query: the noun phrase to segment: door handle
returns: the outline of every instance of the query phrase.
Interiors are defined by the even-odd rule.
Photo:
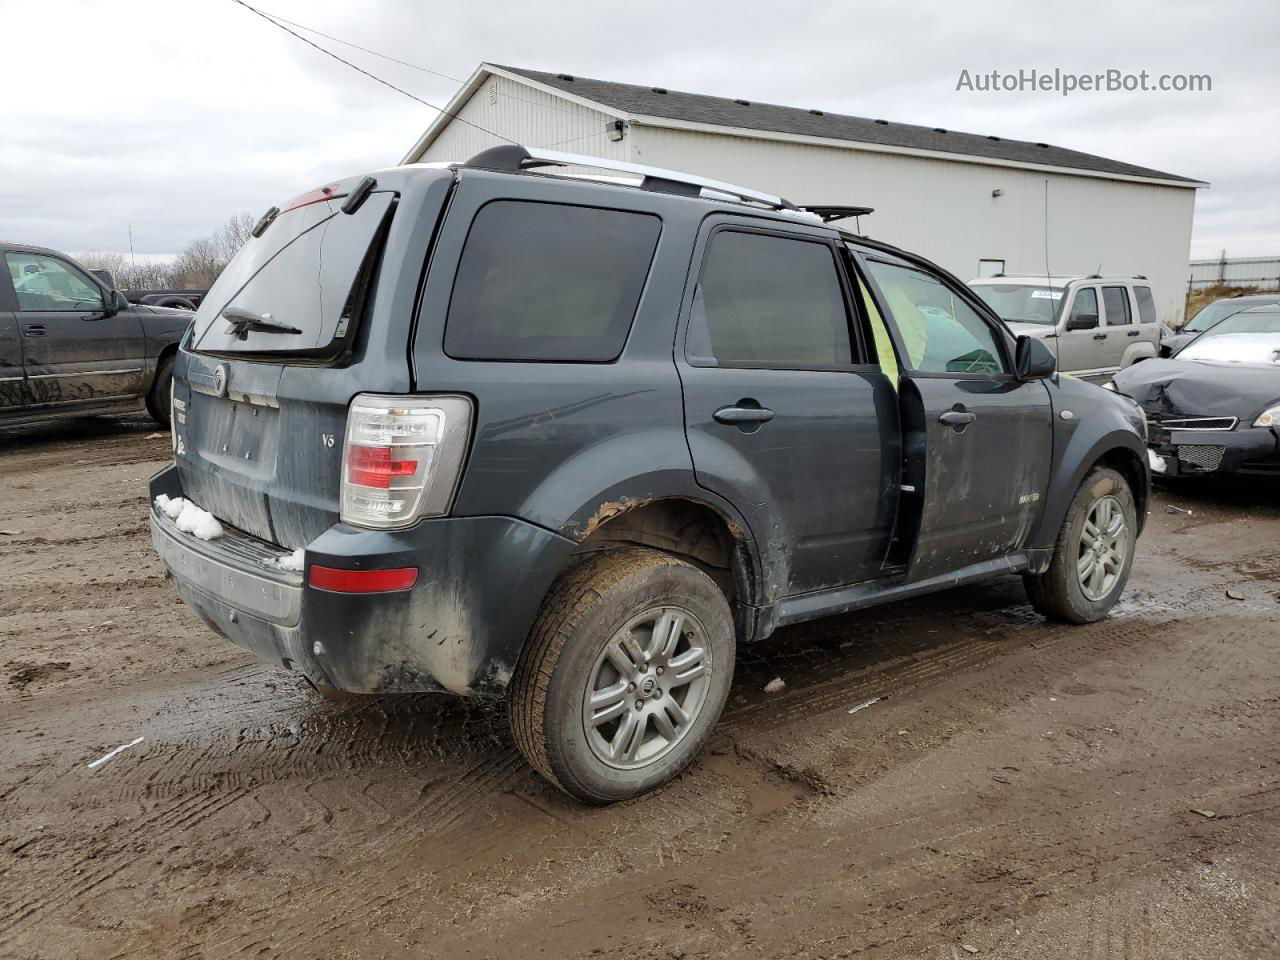
[[[1093,339],[1098,340],[1104,340],[1108,337],[1106,333],[1097,333],[1093,335]]]
[[[738,405],[729,405],[717,409],[713,415],[714,419],[721,424],[731,425],[754,424],[763,424],[773,419],[775,415],[772,410],[756,405],[747,405],[745,401],[739,401]]]
[[[976,421],[977,417],[974,413],[961,410],[949,410],[942,413],[938,418],[940,423],[947,426],[958,427],[963,427]]]
[[[45,335],[46,331],[46,327],[42,324],[28,324],[23,327],[23,334],[28,337],[41,337]]]
[[[1140,336],[1141,331],[1135,330],[1127,332],[1127,337],[1136,337]]]

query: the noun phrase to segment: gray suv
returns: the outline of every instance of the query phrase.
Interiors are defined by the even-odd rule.
[[[966,285],[916,255],[843,232],[780,198],[675,172],[512,146],[490,149],[463,164],[401,167],[331,184],[269,212],[204,301],[177,361],[173,402],[175,462],[151,480],[153,542],[183,598],[214,631],[330,693],[425,691],[508,698],[515,742],[540,773],[576,798],[605,803],[650,791],[686,767],[711,732],[728,694],[737,645],[768,636],[780,626],[1005,575],[1022,575],[1033,606],[1050,617],[1079,624],[1105,617],[1126,587],[1150,487],[1141,413],[1129,399],[1054,374],[1054,357],[1038,338],[1016,338]],[[600,182],[555,167],[606,167],[634,183]]]

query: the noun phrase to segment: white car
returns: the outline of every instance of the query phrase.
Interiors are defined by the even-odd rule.
[[[1058,371],[1101,383],[1131,364],[1157,356],[1161,334],[1150,284],[1141,276],[1093,276],[1055,277],[1019,275],[1000,275],[972,280],[968,283],[1006,323],[1015,335],[1030,335],[1047,341],[1058,358]]]

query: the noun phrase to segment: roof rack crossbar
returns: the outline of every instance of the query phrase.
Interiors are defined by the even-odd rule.
[[[663,184],[675,184],[696,188],[699,193],[706,190],[780,210],[796,210],[796,206],[782,197],[721,181],[664,168],[534,147],[511,145],[491,148],[472,157],[462,166],[516,171],[545,166],[580,166],[633,175],[641,178],[642,186],[659,187]]]
[[[863,206],[833,205],[806,205],[802,208],[820,217],[826,223],[869,215],[874,212],[874,208]]]

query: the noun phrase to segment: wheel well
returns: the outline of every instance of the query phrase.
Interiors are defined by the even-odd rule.
[[[679,556],[695,564],[716,582],[732,607],[738,602],[750,604],[754,596],[754,580],[750,555],[740,529],[707,504],[685,498],[669,498],[639,504],[613,516],[596,526],[575,552],[579,554],[608,549],[624,544],[638,544]]]
[[[1108,467],[1120,473],[1127,481],[1134,499],[1138,525],[1140,533],[1145,523],[1148,506],[1148,489],[1142,463],[1137,454],[1126,448],[1116,448],[1109,451],[1099,458],[1096,465]]]

